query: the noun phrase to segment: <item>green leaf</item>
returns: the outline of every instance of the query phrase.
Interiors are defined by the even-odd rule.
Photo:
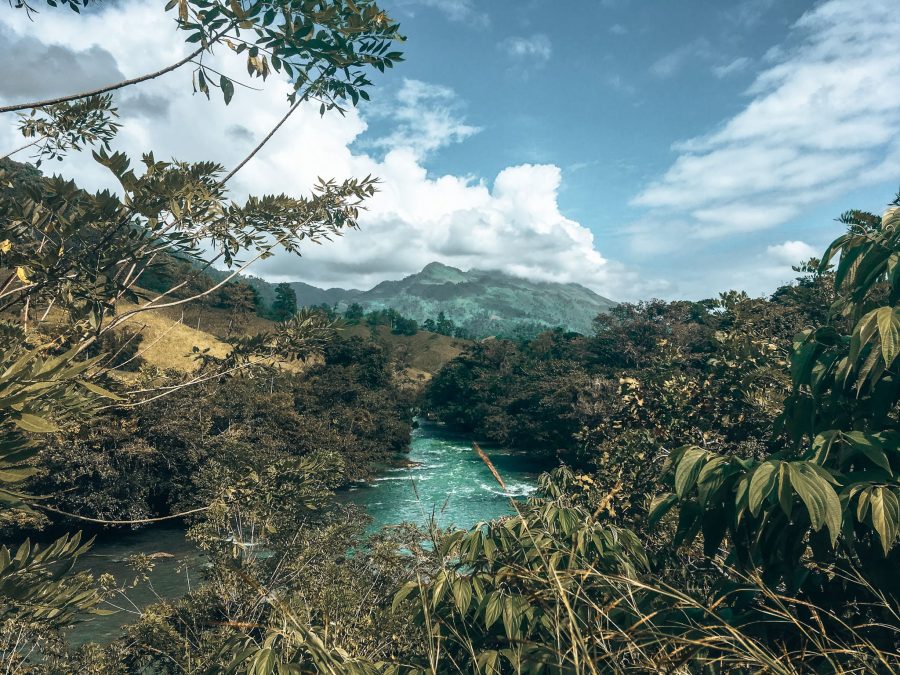
[[[125,399],[93,383],[86,381],[79,381],[78,384],[92,392],[98,395],[109,399],[121,401]]]
[[[500,592],[494,591],[488,597],[485,610],[485,626],[487,630],[495,623],[502,613],[502,596]]]
[[[864,522],[869,509],[872,490],[871,486],[860,491],[857,507],[857,519],[860,523]]]
[[[900,308],[894,308],[885,306],[877,309],[876,319],[881,340],[881,349],[886,368],[890,368],[900,349]]]
[[[872,523],[881,541],[885,557],[894,544],[900,530],[900,503],[889,487],[878,487],[872,490],[870,501],[871,507]]]
[[[59,427],[45,419],[36,415],[27,413],[21,413],[19,417],[14,420],[15,424],[20,428],[26,431],[37,433],[50,433],[59,431]]]
[[[395,612],[399,606],[414,590],[418,589],[418,583],[414,580],[409,582],[405,583],[395,595],[392,602],[392,611]]]
[[[467,577],[459,577],[452,582],[452,590],[454,601],[461,613],[465,614],[470,606],[472,597],[472,588]]]
[[[778,473],[778,462],[768,461],[758,466],[754,472],[751,479],[749,489],[749,508],[751,513],[755,518],[759,513],[760,509],[763,502],[769,495],[775,486],[776,480]]]
[[[649,509],[648,520],[648,527],[653,528],[672,507],[677,501],[677,496],[671,492],[655,496]]]
[[[891,473],[891,468],[889,460],[880,441],[876,438],[858,431],[843,432],[843,437],[847,440],[853,449],[862,454],[879,467]]]
[[[728,476],[734,472],[734,467],[727,457],[716,456],[709,460],[702,468],[697,479],[698,495],[700,503],[705,505],[710,497],[714,497],[725,482]]]
[[[488,650],[478,654],[476,661],[481,671],[489,675],[498,672],[499,651],[493,650]]]
[[[234,85],[232,81],[228,78],[223,75],[220,78],[220,86],[222,90],[225,104],[228,105],[232,99],[234,94]]]
[[[813,529],[818,532],[823,525],[827,526],[830,534],[832,546],[836,543],[842,524],[842,510],[840,500],[832,485],[805,463],[792,463],[788,465],[792,484],[794,489],[807,509]]]
[[[694,486],[702,466],[703,461],[707,455],[707,451],[695,446],[691,446],[684,451],[677,466],[675,476],[675,490],[678,497],[683,499],[685,496]]]
[[[38,473],[38,469],[33,467],[24,467],[26,468],[4,469],[0,469],[0,482],[7,483],[18,483]]]
[[[787,462],[780,462],[778,469],[778,501],[785,515],[790,518],[793,507],[793,495],[790,483],[790,475]]]

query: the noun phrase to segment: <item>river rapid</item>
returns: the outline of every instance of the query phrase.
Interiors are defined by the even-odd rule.
[[[427,525],[433,515],[437,525],[443,528],[451,526],[466,529],[481,521],[513,514],[510,497],[525,498],[535,490],[538,476],[543,467],[524,455],[483,446],[507,487],[505,492],[491,474],[490,470],[473,449],[471,437],[453,433],[434,423],[420,421],[419,426],[413,430],[409,454],[404,456],[404,466],[390,468],[369,482],[350,488],[345,494],[348,500],[364,507],[372,518],[370,530],[406,522]]]
[[[510,498],[525,498],[535,490],[539,472],[545,468],[522,454],[483,446],[506,485],[506,492],[500,487],[485,464],[473,449],[471,438],[453,433],[434,423],[421,421],[412,433],[409,453],[398,459],[400,466],[388,467],[373,479],[341,491],[338,498],[364,507],[372,518],[369,531],[406,522],[428,527],[432,516],[439,527],[469,528],[479,522],[513,514]],[[155,565],[148,583],[142,583],[127,592],[127,597],[114,598],[118,611],[112,615],[90,617],[74,627],[69,640],[76,645],[90,641],[105,642],[116,638],[125,624],[136,620],[141,609],[160,599],[180,597],[200,581],[204,562],[198,550],[187,540],[183,529],[178,527],[157,527],[132,533],[110,535],[98,541],[90,552],[79,561],[76,569],[92,571],[96,576],[106,573],[113,574],[120,583],[126,583],[134,576],[124,563],[129,556],[140,554],[154,556]]]

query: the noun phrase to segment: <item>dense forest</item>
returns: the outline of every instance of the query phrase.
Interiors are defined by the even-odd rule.
[[[326,241],[353,227],[378,187],[376,178],[322,179],[305,195],[232,196],[228,182],[272,136],[271,132],[232,169],[210,162],[159,161],[149,151],[137,162],[110,146],[120,130],[114,90],[141,85],[141,77],[98,90],[0,108],[18,117],[30,162],[0,158],[0,662],[7,673],[724,673],[894,673],[900,667],[900,194],[881,216],[852,210],[839,217],[845,230],[817,259],[797,262],[796,279],[765,298],[734,291],[709,300],[621,303],[598,315],[588,335],[556,329],[515,339],[472,339],[446,314],[416,322],[394,310],[298,308],[294,290],[285,282],[265,301],[244,275],[254,261]],[[401,61],[399,25],[371,0],[240,2],[173,0],[165,6],[194,54],[169,69],[191,68],[196,92],[232,101],[236,83],[197,58],[218,45],[259,81],[276,73],[291,83],[287,115],[306,104],[328,117],[369,101],[370,78]],[[510,498],[510,515],[463,529],[412,522],[370,533],[367,512],[340,498],[339,491],[401,461],[417,419],[430,418],[491,445],[473,447],[505,494],[504,475],[492,464],[490,448],[512,448],[548,470],[529,499]],[[183,595],[142,607],[113,641],[72,644],[72,626],[102,614],[148,580],[155,561],[146,555],[123,560],[118,576],[74,570],[93,540],[177,522],[204,558],[203,570]],[[48,161],[87,149],[120,187],[93,193],[48,170]],[[88,1],[49,2],[46,11],[83,10]],[[10,4],[41,25],[31,4]]]

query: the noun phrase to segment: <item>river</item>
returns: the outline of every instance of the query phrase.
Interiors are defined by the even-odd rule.
[[[366,508],[373,520],[370,530],[405,522],[427,525],[433,513],[439,527],[469,528],[478,522],[512,514],[513,510],[508,497],[525,497],[534,491],[541,468],[525,455],[484,447],[507,487],[507,492],[498,485],[485,464],[474,451],[470,437],[452,433],[433,423],[423,422],[413,431],[406,466],[390,468],[372,481],[350,489],[346,494],[347,499]]]
[[[371,481],[343,490],[338,497],[365,507],[372,519],[369,532],[405,521],[427,526],[432,515],[439,527],[469,528],[477,522],[513,514],[510,497],[523,498],[533,492],[542,466],[523,455],[484,446],[507,487],[507,492],[498,485],[487,467],[474,451],[469,437],[450,432],[435,423],[422,422],[412,433],[409,453],[401,458],[403,465],[387,468]],[[124,563],[125,558],[138,554],[165,554],[156,558],[149,584],[141,583],[114,602],[122,609],[113,615],[92,617],[76,626],[70,635],[72,644],[110,641],[118,636],[122,626],[136,619],[138,610],[159,599],[179,597],[201,578],[203,561],[198,551],[185,537],[184,529],[176,527],[158,527],[98,540],[93,549],[79,561],[76,569],[113,574],[121,584],[134,577]]]

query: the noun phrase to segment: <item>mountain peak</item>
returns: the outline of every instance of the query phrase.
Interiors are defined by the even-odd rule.
[[[586,334],[592,330],[592,322],[597,314],[608,310],[615,303],[576,283],[535,282],[503,272],[473,269],[466,271],[435,261],[428,264],[419,272],[398,280],[383,281],[368,291],[332,289],[325,291],[299,283],[294,285],[299,305],[336,304],[340,310],[354,303],[361,304],[366,311],[392,309],[421,323],[428,319],[434,319],[442,312],[470,334],[480,337],[501,334],[534,334],[541,330],[559,326]]]
[[[423,272],[435,270],[449,270],[462,271],[457,268],[447,265],[438,261],[434,261],[427,264],[423,267],[421,271]]]
[[[418,274],[412,275],[417,281],[428,283],[459,283],[468,279],[466,273],[459,269],[434,261],[426,265]]]

